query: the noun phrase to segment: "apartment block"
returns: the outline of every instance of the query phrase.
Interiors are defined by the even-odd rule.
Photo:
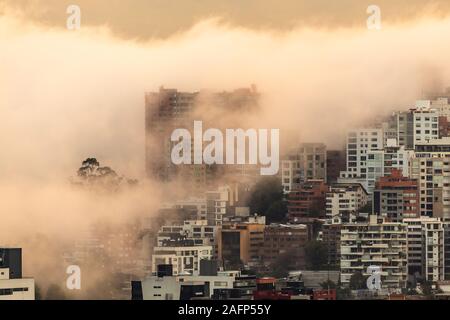
[[[387,218],[393,221],[399,222],[406,218],[415,218],[420,216],[420,197],[419,186],[417,180],[411,179],[402,175],[401,170],[393,169],[388,176],[380,177],[376,183],[372,201],[373,213]]]
[[[145,148],[146,154],[146,170],[149,177],[164,181],[168,181],[178,176],[184,181],[189,181],[190,185],[189,193],[196,195],[203,192],[207,189],[214,187],[214,180],[224,174],[225,166],[198,164],[175,166],[171,160],[171,151],[175,143],[170,138],[174,128],[191,128],[193,120],[202,120],[206,126],[217,128],[223,125],[238,125],[234,115],[241,115],[245,113],[254,112],[258,107],[259,95],[254,86],[250,88],[241,88],[233,91],[209,92],[205,90],[198,92],[183,92],[176,89],[168,89],[161,87],[158,92],[149,92],[145,94],[145,120],[146,142]],[[241,166],[226,166],[232,174],[254,172],[253,168],[246,169]],[[208,112],[211,108],[215,112]]]
[[[435,101],[434,104],[429,100],[417,100],[415,106],[415,107],[408,110],[395,112],[387,121],[383,122],[382,126],[384,133],[385,142],[389,139],[396,139],[398,146],[403,146],[407,149],[414,149],[416,143],[428,141],[439,137],[439,116],[446,114],[445,108],[441,101]]]
[[[206,198],[206,218],[209,225],[221,225],[226,217],[241,215],[247,215],[250,213],[245,201],[249,193],[249,189],[246,185],[239,183],[230,183],[230,184],[217,187],[216,189],[207,191],[205,192]]]
[[[335,216],[339,216],[346,213],[354,213],[365,206],[368,201],[368,194],[361,184],[353,184],[335,184],[331,186],[329,191],[326,195],[326,214],[327,218],[331,218]]]
[[[415,104],[417,108],[412,110],[413,116],[413,128],[414,146],[420,142],[424,142],[440,138],[439,137],[439,113],[434,109],[430,109],[430,101],[419,101]]]
[[[151,177],[157,178],[161,180],[169,180],[175,173],[175,168],[171,161],[171,154],[172,144],[170,141],[171,132],[176,128],[185,127],[194,108],[200,92],[181,92],[175,89],[166,89],[161,87],[159,92],[150,92],[145,94],[145,117],[146,139],[146,164],[147,174]]]
[[[305,219],[312,218],[325,217],[325,203],[326,195],[329,190],[329,188],[323,180],[308,180],[301,185],[299,189],[292,191],[288,196],[288,218],[290,223],[298,223]]]
[[[198,275],[200,266],[200,260],[211,260],[213,256],[214,251],[212,246],[202,245],[197,246],[181,245],[179,246],[158,246],[153,248],[152,259],[152,269],[154,273],[157,269],[157,265],[173,265],[173,275]]]
[[[434,282],[444,280],[445,276],[445,258],[444,256],[445,250],[444,226],[441,220],[437,218],[421,217],[412,219],[404,219],[403,223],[407,224],[408,232],[408,273],[413,276],[418,275],[422,276],[425,280]]]
[[[420,193],[420,211],[422,216],[437,217],[445,218],[446,217],[450,217],[450,159],[437,157],[432,158],[428,157],[424,157],[420,154],[417,154],[417,158],[412,159],[410,163],[411,167],[411,178],[418,180]]]
[[[273,224],[266,226],[264,232],[263,263],[269,268],[275,264],[280,263],[288,263],[287,268],[290,270],[303,270],[305,267],[305,254],[304,249],[305,245],[308,240],[308,229],[306,225],[298,224],[293,225],[289,224]],[[289,259],[284,259],[280,260],[280,258],[285,258],[289,256]]]
[[[215,240],[216,226],[212,225],[208,225],[207,220],[187,220],[181,225],[177,224],[171,225],[166,225],[161,227],[157,235],[157,246],[170,246],[171,243],[176,243],[180,241],[180,240],[185,241],[186,240],[191,241],[193,245],[206,245],[215,246]]]
[[[147,277],[140,281],[133,281],[132,300],[188,300],[201,298],[206,299],[210,299],[217,290],[233,290],[236,275],[217,271],[217,265],[216,261],[206,261],[213,266],[205,266],[203,262],[198,275],[179,274],[175,274],[171,265],[158,265],[155,274]]]
[[[402,288],[406,286],[407,276],[407,225],[402,223],[388,221],[375,215],[371,215],[369,222],[344,224],[341,230],[341,259],[340,263],[341,273],[341,281],[343,285],[348,285],[351,277],[355,272],[360,272],[364,275],[368,276],[367,270],[369,266],[379,266],[381,270],[381,279],[383,288]]]
[[[339,216],[335,216],[335,217],[326,221],[322,226],[322,242],[326,245],[327,251],[327,256],[328,260],[327,263],[329,267],[334,270],[336,269],[340,269],[341,249],[341,238],[342,220]]]
[[[257,265],[261,264],[263,252],[264,240],[265,220],[261,220],[255,218],[245,221],[227,221],[218,228],[217,235],[217,255],[219,260],[226,270],[242,265]]]
[[[380,128],[369,128],[367,129],[361,129],[349,131],[347,135],[346,156],[347,161],[346,166],[346,171],[341,173],[341,178],[365,178],[367,174],[367,169],[366,165],[367,159],[367,155],[370,150],[383,150],[384,142],[383,130]]]

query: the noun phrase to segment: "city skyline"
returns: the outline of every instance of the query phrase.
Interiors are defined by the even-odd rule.
[[[259,1],[133,1],[128,5],[118,1],[0,0],[0,145],[3,152],[0,156],[0,253],[14,259],[0,257],[0,296],[45,299],[189,299],[197,297],[208,299],[298,300],[378,298],[447,298],[447,281],[450,275],[450,47],[445,36],[450,33],[450,4],[445,1],[341,1]]]

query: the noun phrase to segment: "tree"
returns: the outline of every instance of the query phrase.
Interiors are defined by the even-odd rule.
[[[367,289],[367,279],[368,277],[363,275],[361,272],[357,272],[351,275],[349,285],[350,289],[355,290]]]
[[[287,206],[285,201],[283,198],[283,190],[280,179],[273,177],[266,177],[262,179],[252,188],[248,204],[252,213],[257,213],[266,217],[266,222],[269,223],[285,221],[287,213]]]
[[[284,278],[288,276],[289,275],[289,271],[292,271],[292,267],[295,263],[295,256],[292,251],[289,251],[285,253],[278,256],[276,260],[272,263],[270,267],[271,273],[274,277],[279,278]]]
[[[130,179],[125,179],[117,174],[114,170],[106,166],[101,168],[99,161],[95,158],[88,158],[82,162],[82,166],[78,169],[77,174],[78,180],[73,183],[83,186],[98,187],[111,190],[111,189],[116,190],[122,185],[124,181],[130,186],[136,186],[139,181]]]
[[[359,209],[359,212],[372,214],[372,203],[370,202],[368,202],[365,206]]]
[[[432,282],[430,281],[423,281],[420,286],[420,288],[422,292],[422,294],[428,298],[429,299],[433,299],[434,297],[434,295],[432,289]]]
[[[308,242],[305,246],[305,253],[306,265],[307,269],[312,270],[323,270],[327,268],[328,258],[328,251],[326,246],[323,242],[314,240]]]

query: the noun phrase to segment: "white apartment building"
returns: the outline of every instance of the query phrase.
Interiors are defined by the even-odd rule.
[[[208,225],[208,220],[187,220],[181,225],[168,225],[162,226],[158,232],[157,237],[157,246],[164,246],[164,243],[168,243],[172,240],[176,241],[176,239],[184,239],[192,241],[194,245],[209,245],[214,246],[215,242],[215,238],[216,226]]]
[[[366,172],[367,170],[366,181],[367,189],[369,193],[373,192],[377,179],[390,173],[392,169],[397,169],[401,170],[404,176],[409,176],[409,161],[414,155],[414,150],[406,150],[404,146],[399,147],[395,146],[396,142],[392,140],[388,140],[388,146],[381,150],[371,150],[367,152]]]
[[[348,285],[351,277],[354,273],[359,272],[368,277],[367,270],[369,266],[379,266],[381,269],[381,274],[382,288],[402,288],[406,286],[407,276],[407,225],[402,223],[396,223],[387,221],[383,218],[371,214],[369,222],[361,223],[357,223],[343,224],[341,231],[341,260],[340,264],[342,284]]]
[[[328,218],[332,218],[340,215],[344,213],[352,213],[356,212],[367,204],[368,200],[368,194],[364,188],[361,184],[337,184],[331,186],[329,191],[326,196],[326,214]]]
[[[383,148],[384,142],[383,130],[380,128],[369,128],[350,131],[347,136],[347,145],[346,149],[347,155],[346,171],[341,172],[341,178],[366,178],[367,174],[367,155],[370,150],[379,150]]]
[[[10,278],[10,268],[0,268],[0,300],[35,300],[35,284],[34,279],[28,278]]]
[[[142,285],[142,296],[143,300],[180,300],[180,294],[183,286],[198,285],[205,285],[205,289],[210,291],[206,292],[207,299],[213,295],[215,289],[233,289],[234,283],[236,277],[227,273],[218,273],[220,274],[207,276],[202,275],[190,276],[183,275],[177,276],[166,276],[162,277],[154,276],[150,276],[141,281]]]
[[[231,195],[229,187],[225,186],[217,188],[219,190],[211,191],[206,191],[207,203],[207,215],[208,223],[214,225],[221,225],[224,217],[227,213],[227,209],[231,200]]]
[[[0,248],[0,300],[35,300],[35,284],[34,279],[22,277],[22,248]]]
[[[432,221],[428,220],[423,223],[424,255],[424,266],[423,268],[426,279],[430,281],[439,281],[445,279],[445,252],[444,229],[442,221]]]
[[[213,256],[213,247],[204,245],[205,246],[163,246],[154,247],[152,257],[152,271],[155,272],[158,265],[167,264],[171,264],[173,267],[173,275],[183,275],[187,274],[194,275],[198,275],[200,266],[200,260],[206,259],[207,260],[211,260]]]
[[[245,212],[244,207],[239,206],[240,202],[239,195],[240,195],[239,186],[238,184],[230,185],[224,185],[219,187],[215,190],[209,191],[206,192],[206,214],[209,225],[222,225],[225,216],[229,215],[233,216],[240,213]]]
[[[446,106],[444,106],[444,101],[438,100],[434,101],[434,105],[430,100],[417,100],[414,108],[407,111],[399,111],[394,113],[390,119],[382,123],[385,142],[389,139],[396,139],[399,146],[404,146],[408,149],[413,149],[418,142],[423,142],[434,139],[439,138],[439,116],[448,114]]]
[[[299,188],[301,183],[304,179],[303,171],[301,170],[299,161],[295,160],[281,160],[281,175],[283,191],[286,195],[293,190],[294,190]]]
[[[412,110],[413,116],[413,134],[414,146],[418,143],[428,141],[439,138],[439,114],[437,110],[430,108],[430,101],[417,101],[416,104],[417,109]]]
[[[388,139],[385,146],[380,149],[370,149],[364,151],[364,155],[360,158],[358,171],[362,173],[359,177],[352,174],[348,174],[349,171],[342,173],[340,178],[338,180],[339,183],[360,183],[366,190],[370,194],[372,195],[377,179],[390,173],[392,169],[397,169],[401,170],[404,176],[409,176],[409,161],[414,155],[414,150],[408,150],[403,146],[397,146],[397,142],[393,139]]]
[[[437,218],[422,217],[418,218],[406,219],[402,221],[408,225],[408,266],[409,274],[413,275],[417,272],[423,276],[428,281],[440,281],[445,279],[445,259],[444,254],[445,250],[444,231],[443,223]]]

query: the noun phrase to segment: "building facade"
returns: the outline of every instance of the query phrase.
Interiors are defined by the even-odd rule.
[[[369,266],[379,266],[381,270],[381,279],[383,288],[401,288],[406,287],[407,277],[407,225],[402,223],[388,221],[375,215],[371,215],[369,222],[361,223],[357,223],[343,224],[341,231],[341,259],[340,263],[341,275],[341,283],[344,285],[349,285],[351,276],[356,273],[359,272],[366,276],[370,275],[367,271]]]
[[[405,218],[415,218],[420,216],[420,199],[419,186],[417,180],[411,179],[402,175],[401,170],[392,170],[389,176],[380,177],[376,184],[373,196],[372,206],[374,214],[386,217],[393,221],[400,222]]]
[[[18,248],[0,248],[0,300],[35,300],[35,283],[33,278],[22,278],[22,249]]]
[[[327,218],[331,218],[335,216],[339,216],[343,214],[351,213],[355,213],[366,205],[368,201],[368,194],[361,184],[336,184],[331,186],[329,191],[326,195],[326,214]]]

